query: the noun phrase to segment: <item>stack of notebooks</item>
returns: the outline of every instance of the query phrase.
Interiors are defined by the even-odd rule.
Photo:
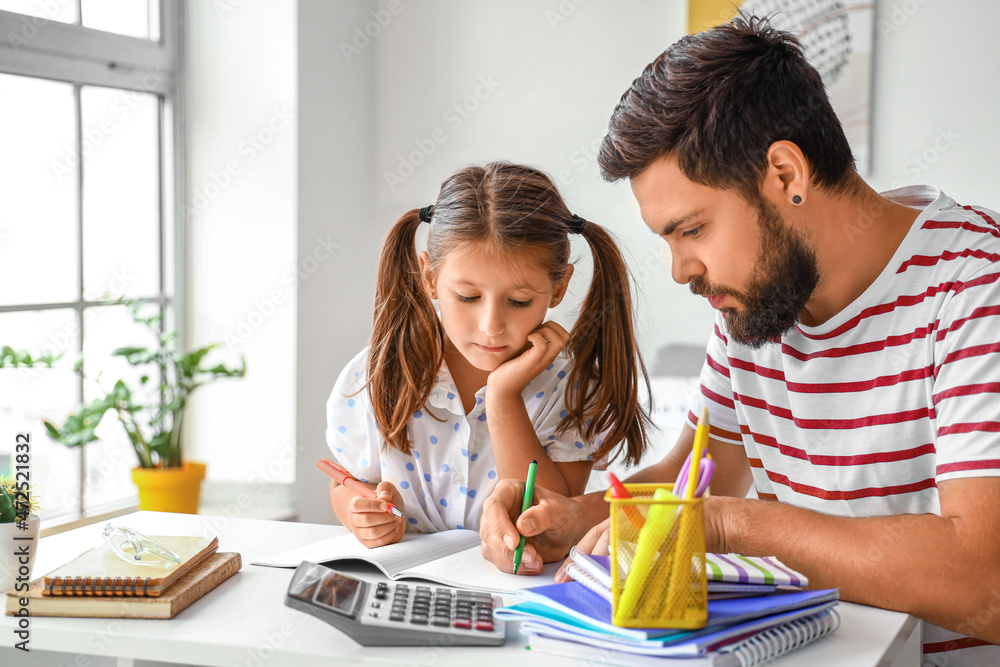
[[[612,608],[607,557],[589,556],[574,549],[567,571],[576,581],[520,590],[517,595],[525,602],[494,611],[497,619],[521,621],[521,631],[529,636],[529,645],[534,650],[591,659],[597,657],[609,664],[638,665],[743,666],[762,664],[835,631],[840,622],[834,608],[839,600],[838,590],[797,590],[809,584],[806,578],[773,559],[746,558],[734,555],[705,554],[709,594],[707,627],[697,630],[623,628],[611,624]]]
[[[218,538],[164,536],[151,536],[155,540],[179,556],[180,563],[170,566],[129,564],[117,557],[106,543],[87,551],[55,570],[31,582],[27,591],[7,591],[6,615],[16,614],[23,606],[22,600],[26,598],[31,616],[170,619],[238,571],[242,564],[239,553],[218,553]]]

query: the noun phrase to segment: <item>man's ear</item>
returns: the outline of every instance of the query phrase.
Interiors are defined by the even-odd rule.
[[[436,286],[436,277],[427,252],[422,250],[417,257],[420,265],[421,278],[425,291],[431,299],[437,299]]]
[[[553,294],[549,306],[551,308],[557,307],[566,294],[570,280],[573,274],[574,266],[570,263],[564,276],[554,287]]]
[[[811,170],[808,161],[796,143],[785,140],[781,140],[773,143],[767,150],[767,170],[761,190],[765,197],[778,204],[799,205],[808,200]]]

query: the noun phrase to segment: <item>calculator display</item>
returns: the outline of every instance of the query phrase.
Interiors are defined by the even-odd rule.
[[[357,579],[345,576],[339,573],[331,572],[320,582],[314,598],[315,603],[346,615],[352,615],[363,583]]]

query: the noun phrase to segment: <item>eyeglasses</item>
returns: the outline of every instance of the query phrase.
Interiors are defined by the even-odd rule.
[[[159,566],[169,570],[181,561],[179,556],[154,540],[132,529],[107,523],[104,528],[103,537],[117,557],[129,564]]]

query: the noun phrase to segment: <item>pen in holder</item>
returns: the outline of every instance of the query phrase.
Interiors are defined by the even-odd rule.
[[[154,540],[132,529],[107,523],[104,528],[103,535],[106,542],[117,557],[130,564],[137,565],[150,565],[162,567],[167,570],[171,570],[180,560],[179,556]]]
[[[609,491],[604,497],[610,504],[611,529],[612,621],[614,625],[625,627],[694,629],[705,627],[707,620],[707,591],[705,561],[705,539],[703,517],[703,498],[681,500],[671,492],[674,485],[640,484],[625,484],[625,488],[632,494],[632,498],[616,498]],[[635,511],[644,516],[640,528],[634,519]]]

